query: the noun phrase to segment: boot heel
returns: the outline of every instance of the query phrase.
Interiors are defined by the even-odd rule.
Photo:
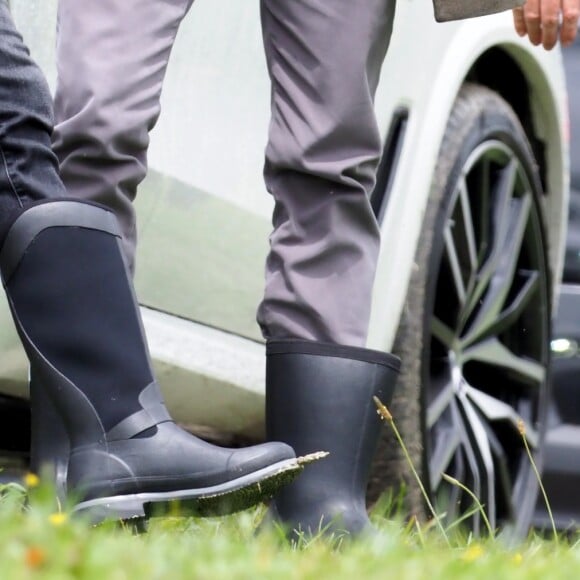
[[[85,502],[81,502],[74,508],[73,513],[82,516],[88,516],[91,522],[95,525],[107,520],[131,521],[131,520],[147,518],[148,514],[145,508],[145,501],[135,496],[117,496],[117,497],[100,500],[90,500]]]

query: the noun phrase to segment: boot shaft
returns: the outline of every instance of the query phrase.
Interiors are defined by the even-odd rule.
[[[116,220],[111,213],[91,204],[67,201],[37,204],[24,211],[11,226],[0,254],[0,267],[8,299],[17,328],[31,363],[32,374],[49,394],[64,421],[75,446],[101,439],[106,431],[130,415],[142,410],[138,398],[143,389],[154,381],[137,304],[121,253]]]
[[[365,506],[365,496],[369,473],[381,427],[373,397],[378,397],[385,405],[390,403],[399,367],[398,359],[388,354],[364,349],[302,341],[276,341],[267,344],[266,403],[267,427],[268,438],[282,441],[292,446],[298,454],[320,451],[330,452],[327,457],[307,468],[297,480],[279,493],[271,507],[271,515],[287,528],[290,538],[297,539],[300,534],[291,530],[315,534],[322,530],[357,535],[371,528]]]
[[[332,479],[347,480],[357,488],[365,488],[381,425],[373,398],[377,397],[387,405],[391,400],[399,367],[399,359],[389,354],[370,350],[302,341],[274,341],[267,344],[266,402],[267,434],[269,440],[281,440],[292,446],[299,455],[326,450],[330,455],[307,470],[303,480],[315,471]]]

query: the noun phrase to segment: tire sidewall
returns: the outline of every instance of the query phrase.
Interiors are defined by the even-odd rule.
[[[429,484],[426,414],[427,385],[429,384],[430,322],[434,307],[436,284],[444,246],[443,233],[448,214],[453,203],[457,183],[462,171],[472,152],[481,144],[490,140],[499,140],[515,153],[526,173],[542,232],[543,262],[548,277],[546,290],[549,304],[551,303],[549,272],[546,253],[546,238],[541,201],[542,188],[537,165],[524,130],[512,109],[498,94],[482,86],[465,83],[457,97],[449,118],[434,172],[420,238],[415,255],[415,266],[410,282],[405,306],[393,350],[402,360],[402,367],[392,409],[413,461],[427,489]],[[379,444],[379,451],[371,476],[370,497],[375,500],[379,489],[397,489],[402,485],[407,490],[403,509],[407,514],[425,516],[425,505],[405,459],[391,433],[384,431]],[[526,484],[525,505],[517,506],[518,510],[515,533],[520,536],[527,531],[533,512],[538,485],[531,476]],[[539,405],[544,412],[547,407],[548,379]],[[534,458],[541,463],[541,452]],[[549,335],[549,311],[547,325]]]

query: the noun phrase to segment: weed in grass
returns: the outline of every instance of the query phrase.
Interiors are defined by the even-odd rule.
[[[405,523],[400,496],[395,494],[383,499],[377,510],[389,516],[389,522],[376,515],[377,535],[360,541],[346,542],[320,535],[304,538],[300,547],[281,540],[272,529],[256,535],[255,530],[264,515],[264,507],[221,518],[153,518],[144,534],[135,535],[128,526],[109,522],[94,528],[86,520],[72,516],[70,504],[61,508],[55,500],[54,490],[40,481],[24,478],[23,485],[13,484],[0,486],[0,578],[7,580],[25,578],[79,578],[88,580],[137,578],[141,580],[207,578],[214,580],[238,579],[338,580],[356,577],[373,579],[392,578],[399,580],[447,580],[500,578],[535,580],[565,580],[580,576],[580,544],[566,537],[550,543],[540,536],[531,535],[515,549],[499,542],[497,535],[477,539],[458,530],[459,520],[442,529],[441,517],[432,510],[433,518],[424,525],[414,516]],[[396,430],[396,426],[386,407],[377,405],[382,417]],[[477,503],[467,517],[484,507]],[[440,540],[441,530],[447,547]],[[399,434],[398,439],[404,449],[404,443]]]
[[[501,578],[513,580],[566,580],[580,575],[580,546],[569,546],[562,540],[558,546],[539,537],[531,537],[514,551],[492,538],[475,539],[469,536],[450,535],[451,549],[441,542],[435,519],[422,526],[416,518],[405,524],[402,514],[395,515],[391,521],[376,520],[378,531],[375,536],[356,542],[343,542],[338,552],[335,545],[323,537],[310,538],[300,550],[267,531],[256,536],[255,529],[264,514],[264,508],[252,509],[233,516],[218,518],[153,518],[145,534],[135,535],[125,527],[109,523],[94,528],[86,521],[75,517],[65,508],[57,525],[51,522],[55,504],[41,483],[26,503],[23,485],[4,488],[0,506],[0,578],[8,580],[24,578],[77,578],[89,580],[138,578],[142,580],[236,579],[317,580],[350,580],[354,577],[369,579],[395,578],[399,580],[447,580]]]
[[[526,452],[539,485],[548,514],[551,523],[554,541],[557,543],[559,539],[549,500],[541,479],[539,472],[528,444],[524,422],[521,418],[518,422],[518,430],[523,441]]]
[[[480,513],[485,524],[490,538],[494,538],[495,535],[488,518],[484,508],[476,494],[472,492],[469,488],[455,478],[444,473],[443,472],[442,476],[447,482],[458,487],[464,491],[472,498],[474,502],[476,507],[476,511]]]
[[[474,500],[475,508],[467,513],[444,529],[441,522],[441,516],[436,513],[422,482],[414,466],[402,437],[391,414],[386,405],[377,397],[373,397],[379,416],[390,425],[408,463],[410,468],[436,524],[440,530],[448,545],[450,545],[448,531],[457,526],[463,521],[475,513],[480,512],[491,540],[495,540],[495,532],[492,528],[484,508],[477,495],[460,481],[445,473],[441,474],[447,482],[460,488]],[[524,421],[519,419],[517,425],[527,455],[541,491],[548,514],[552,529],[554,542],[558,543],[560,539],[557,531],[550,504],[537,467],[528,444]],[[425,544],[416,517],[411,519],[417,529],[420,543]]]
[[[375,396],[373,399],[377,407],[377,412],[382,419],[389,423],[408,463],[414,477],[415,478],[427,505],[442,535],[448,546],[450,546],[449,538],[441,522],[440,518],[436,512],[432,504],[421,480],[410,457],[409,453],[397,427],[392,415],[386,406],[381,402],[379,398]]]

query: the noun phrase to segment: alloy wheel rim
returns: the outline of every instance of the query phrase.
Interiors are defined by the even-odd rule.
[[[549,306],[541,224],[533,199],[532,183],[518,155],[502,141],[491,139],[475,148],[464,164],[454,184],[444,224],[441,254],[434,282],[434,302],[430,320],[430,347],[427,361],[425,423],[427,434],[427,455],[430,489],[450,523],[470,512],[470,523],[475,534],[481,531],[484,520],[467,492],[444,478],[446,474],[465,484],[480,500],[492,528],[515,521],[528,487],[531,465],[525,449],[523,436],[532,452],[538,449],[540,438],[537,423],[541,412],[547,369],[547,311]]]

